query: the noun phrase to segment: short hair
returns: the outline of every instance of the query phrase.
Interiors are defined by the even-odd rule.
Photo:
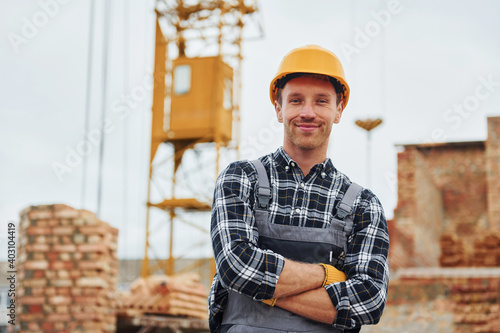
[[[284,76],[277,80],[275,86],[277,90],[276,94],[276,98],[279,104],[282,105],[282,91],[287,82],[295,78],[302,77],[309,77],[317,79],[331,83],[337,95],[337,99],[336,104],[339,104],[345,92],[345,86],[336,79],[332,77],[323,74],[307,73],[292,73]]]

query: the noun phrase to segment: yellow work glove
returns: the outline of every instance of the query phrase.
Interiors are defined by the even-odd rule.
[[[263,300],[262,303],[264,303],[270,306],[274,306],[276,304],[277,300],[277,298],[273,298],[271,299]]]
[[[324,279],[322,287],[337,282],[341,282],[346,281],[346,277],[345,273],[337,269],[331,265],[320,263],[319,265],[323,267],[325,271],[325,279]]]

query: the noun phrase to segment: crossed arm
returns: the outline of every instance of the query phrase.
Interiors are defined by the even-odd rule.
[[[322,286],[325,276],[325,270],[319,265],[302,263],[293,261],[285,258],[285,264],[275,289],[274,297],[278,299],[275,306],[277,306],[301,316],[323,323],[332,324],[337,313],[327,292]]]

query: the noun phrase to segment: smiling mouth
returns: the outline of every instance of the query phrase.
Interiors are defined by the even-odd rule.
[[[305,123],[307,124],[296,124],[297,127],[301,130],[306,132],[310,132],[313,131],[319,127],[319,125],[309,124]]]

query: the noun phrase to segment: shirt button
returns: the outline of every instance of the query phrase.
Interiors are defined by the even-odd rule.
[[[296,213],[300,213],[301,210],[298,208],[296,209],[295,210]]]
[[[289,170],[289,166],[285,166],[285,171],[288,171]]]
[[[293,162],[290,163],[292,167],[295,167],[295,163]]]
[[[305,184],[303,183],[304,182],[300,183],[300,185],[303,189],[305,186]]]
[[[326,173],[324,172],[322,172],[321,175],[322,178],[325,178],[326,177]]]

